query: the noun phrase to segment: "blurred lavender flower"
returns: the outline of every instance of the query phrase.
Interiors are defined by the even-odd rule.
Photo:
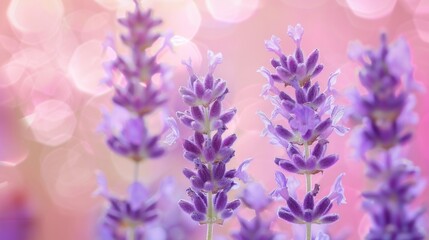
[[[232,216],[234,211],[240,204],[240,200],[235,200],[228,202],[227,193],[235,184],[234,179],[238,173],[235,169],[227,170],[226,165],[234,155],[234,151],[231,147],[236,139],[236,135],[233,134],[224,138],[222,136],[226,129],[226,124],[231,121],[236,112],[236,109],[222,110],[222,101],[228,91],[226,87],[226,82],[221,79],[214,80],[213,73],[218,64],[222,63],[222,55],[208,51],[209,63],[209,70],[207,74],[204,78],[197,77],[194,72],[190,60],[184,63],[188,70],[190,77],[189,87],[180,87],[180,92],[183,96],[184,102],[190,106],[189,110],[177,113],[178,118],[195,132],[193,136],[186,140],[183,145],[185,150],[184,157],[194,163],[195,167],[195,171],[185,168],[183,172],[186,177],[191,181],[192,186],[186,191],[191,199],[191,203],[182,199],[178,205],[186,212],[190,214],[192,219],[202,224],[207,224],[207,239],[212,239],[213,223],[222,224],[224,220]],[[239,177],[244,175],[240,172]]]
[[[1,239],[10,240],[28,240],[34,238],[34,228],[38,223],[33,210],[30,206],[28,199],[25,193],[21,190],[13,189],[15,188],[2,189],[0,184],[0,235]]]
[[[251,209],[255,211],[255,217],[249,220],[239,217],[238,218],[240,225],[240,230],[232,234],[232,238],[235,240],[273,240],[278,239],[279,236],[270,229],[272,221],[267,221],[262,218],[261,214],[272,202],[272,198],[267,196],[264,188],[260,184],[255,182],[250,182],[243,191],[240,198],[244,204]]]
[[[368,92],[364,96],[356,92],[352,93],[353,108],[350,117],[361,125],[355,132],[353,144],[357,150],[357,155],[362,158],[368,167],[367,175],[376,185],[374,189],[363,194],[366,199],[363,206],[372,216],[373,223],[366,238],[371,240],[380,239],[424,239],[425,237],[419,223],[423,210],[411,210],[410,205],[423,189],[424,182],[419,178],[419,171],[412,163],[404,158],[404,150],[402,146],[410,140],[412,134],[409,129],[412,124],[416,123],[417,117],[413,110],[415,103],[414,91],[421,90],[420,85],[416,83],[412,77],[413,72],[409,48],[405,40],[401,38],[389,46],[386,35],[381,34],[381,48],[374,50],[366,49],[356,42],[351,45],[349,52],[350,57],[359,62],[363,66],[359,73],[359,79]]]
[[[172,132],[176,134],[169,135],[168,143],[173,143],[178,136],[177,125],[171,122],[173,118],[165,118],[165,127],[160,133],[153,136],[149,133],[145,118],[150,113],[159,108],[167,101],[166,92],[166,88],[167,84],[164,80],[164,76],[167,72],[167,68],[156,62],[157,55],[161,52],[164,47],[168,46],[169,36],[165,37],[165,43],[158,52],[151,56],[145,51],[162,36],[154,32],[153,28],[160,24],[161,20],[153,19],[151,15],[151,10],[142,11],[137,1],[135,1],[136,7],[134,12],[129,12],[125,18],[119,20],[120,24],[126,27],[128,33],[121,35],[121,39],[124,44],[130,48],[131,56],[124,57],[118,53],[116,59],[106,64],[105,68],[108,75],[104,81],[114,86],[115,90],[115,94],[112,99],[115,106],[114,111],[110,113],[104,112],[104,120],[100,128],[105,134],[107,138],[107,144],[112,150],[137,162],[150,158],[155,158],[159,157],[164,153],[164,149],[159,145],[162,135],[166,133],[170,127]],[[161,74],[161,81],[157,83],[152,79],[154,74]],[[122,82],[116,83],[118,78],[122,79]]]
[[[177,125],[173,118],[164,117],[164,126],[157,135],[150,132],[154,128],[146,124],[148,115],[159,109],[166,110],[161,107],[167,100],[167,84],[165,80],[168,69],[163,65],[156,62],[158,54],[169,44],[170,35],[164,36],[165,41],[162,47],[153,55],[149,55],[147,49],[153,45],[162,36],[154,31],[154,27],[158,26],[162,21],[152,17],[151,10],[141,11],[138,1],[134,0],[135,6],[135,12],[128,12],[125,18],[119,19],[119,23],[126,28],[127,32],[121,35],[121,42],[130,49],[130,54],[125,56],[118,53],[116,58],[104,66],[108,76],[103,81],[115,89],[112,101],[115,107],[111,113],[105,112],[103,122],[100,127],[101,131],[105,133],[107,140],[107,144],[111,150],[135,162],[134,180],[129,189],[129,197],[125,199],[119,199],[108,193],[105,178],[99,176],[100,187],[98,192],[110,202],[110,206],[103,220],[103,227],[102,236],[107,239],[147,239],[143,228],[157,218],[156,203],[145,188],[138,180],[138,164],[144,160],[157,158],[163,155],[165,151],[163,144],[173,144],[178,136]],[[154,78],[155,73],[160,75],[159,81]]]
[[[333,131],[342,136],[349,130],[339,122],[344,114],[343,108],[334,104],[334,93],[333,86],[336,82],[339,71],[334,72],[329,78],[326,90],[322,91],[319,84],[311,80],[323,70],[323,65],[318,64],[319,52],[316,48],[306,59],[300,46],[304,30],[299,24],[294,27],[289,26],[288,33],[297,46],[294,54],[287,56],[282,51],[279,38],[275,36],[265,42],[265,47],[279,57],[271,60],[271,64],[275,69],[274,73],[263,67],[258,71],[269,81],[262,89],[262,95],[273,103],[274,109],[270,118],[261,112],[258,113],[265,126],[262,134],[269,137],[271,143],[283,147],[287,153],[287,158],[276,158],[274,162],[287,172],[306,175],[306,185],[307,193],[302,204],[298,203],[295,193],[287,192],[287,179],[280,173],[276,174],[276,178],[281,187],[273,192],[273,196],[280,196],[287,201],[288,206],[280,209],[279,214],[281,218],[294,223],[307,225],[307,239],[311,240],[311,223],[321,224],[334,222],[339,218],[336,214],[328,214],[333,201],[343,199],[342,188],[335,189],[330,195],[322,199],[315,206],[314,199],[320,187],[316,184],[314,189],[311,184],[311,175],[324,171],[335,164],[339,158],[337,154],[325,155],[329,141],[327,139]],[[279,116],[287,120],[289,126],[276,125],[273,121]],[[292,96],[279,88],[276,83],[286,87],[291,87]]]
[[[115,239],[122,240],[129,239],[129,234],[133,234],[133,239],[144,239],[144,226],[156,219],[157,215],[156,207],[157,201],[153,198],[149,197],[149,192],[143,185],[138,182],[132,183],[129,188],[129,196],[125,199],[121,199],[117,198],[108,191],[107,181],[102,173],[99,171],[97,175],[99,187],[95,194],[101,195],[109,201],[110,205],[102,221],[102,229],[101,231],[102,239]]]

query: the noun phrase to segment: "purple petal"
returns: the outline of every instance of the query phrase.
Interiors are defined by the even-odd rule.
[[[147,198],[149,194],[147,189],[140,183],[136,181],[130,185],[130,186],[128,190],[130,203],[133,210],[136,210],[140,208],[142,204]]]
[[[225,208],[227,209],[231,209],[234,210],[240,206],[241,202],[241,201],[237,199],[227,204]]]
[[[290,210],[295,216],[299,218],[303,218],[303,210],[301,206],[294,198],[290,197],[287,200],[287,204]]]
[[[221,103],[219,101],[215,101],[212,105],[210,109],[210,116],[211,118],[215,118],[219,117],[219,116],[221,112]]]
[[[290,140],[295,136],[289,131],[282,126],[281,125],[277,125],[275,129],[277,134],[284,139],[289,141]]]
[[[291,162],[287,160],[284,160],[279,162],[279,166],[286,170],[287,171],[294,173],[298,173],[299,171],[299,169]]]
[[[337,162],[339,158],[338,155],[330,155],[326,157],[325,157],[318,161],[318,164],[321,169],[325,169],[332,166],[333,165]]]
[[[191,107],[191,111],[192,117],[196,120],[203,121],[204,119],[203,113],[201,109],[199,108],[201,107]]]
[[[236,171],[235,176],[236,177],[242,181],[242,182],[246,183],[250,181],[250,178],[246,171],[250,164],[252,160],[251,158],[244,160],[238,167]]]
[[[195,209],[193,205],[193,204],[190,203],[186,201],[182,200],[180,200],[178,204],[179,204],[180,208],[185,212],[189,214],[190,214],[195,211]]]
[[[231,109],[226,112],[220,116],[220,118],[224,124],[226,124],[230,121],[231,121],[235,114],[236,114],[237,110],[234,108],[235,109]]]
[[[319,53],[318,49],[315,49],[310,55],[307,60],[306,63],[306,65],[307,73],[311,73],[316,65],[317,61],[318,61]]]
[[[341,173],[336,179],[332,187],[330,192],[329,197],[331,200],[332,201],[336,201],[338,205],[339,204],[346,204],[346,200],[344,192],[344,189],[342,185],[342,178],[344,177],[345,173]]]
[[[319,220],[321,222],[319,223],[325,224],[332,223],[338,220],[339,218],[340,217],[336,214],[329,214],[331,215],[327,215],[323,217]]]
[[[191,217],[194,221],[201,222],[205,221],[206,219],[206,215],[202,213],[198,212],[193,212],[191,215]]]
[[[216,211],[219,212],[226,208],[225,207],[227,203],[227,196],[225,192],[223,191],[216,193],[214,200],[214,206]]]
[[[314,208],[314,195],[313,197],[312,192],[308,192],[305,196],[303,204],[304,210],[308,209],[313,210]]]
[[[289,211],[287,210],[289,209],[284,208],[280,208],[278,212],[278,216],[284,220],[285,220],[292,223],[299,223],[300,221]]]

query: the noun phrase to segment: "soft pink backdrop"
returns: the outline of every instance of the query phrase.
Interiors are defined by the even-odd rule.
[[[131,177],[131,164],[110,152],[104,144],[103,136],[95,131],[101,117],[99,108],[109,106],[110,89],[98,84],[103,75],[102,62],[112,57],[112,52],[104,52],[101,45],[107,35],[118,35],[122,30],[114,20],[133,6],[130,0],[1,0],[0,5],[0,164],[0,210],[17,201],[28,207],[35,218],[31,240],[54,240],[94,239],[94,225],[102,210],[103,200],[90,196],[95,187],[94,170],[99,169],[105,171],[115,191],[122,194]],[[155,15],[164,19],[163,30],[170,29],[175,33],[175,53],[166,53],[159,59],[173,66],[174,74],[172,80],[176,87],[185,84],[187,80],[185,69],[179,64],[181,59],[192,57],[196,69],[206,70],[205,54],[208,49],[224,53],[224,63],[218,68],[217,75],[227,80],[231,92],[227,98],[227,105],[238,107],[238,114],[230,128],[238,134],[236,156],[231,164],[237,166],[244,158],[253,157],[254,161],[250,169],[250,174],[270,190],[274,187],[274,172],[278,169],[273,162],[274,157],[283,154],[282,150],[269,144],[267,139],[259,136],[263,126],[255,114],[260,110],[269,113],[273,107],[259,96],[261,88],[265,81],[256,71],[260,66],[268,66],[272,55],[265,50],[263,42],[274,34],[282,38],[282,48],[292,52],[293,46],[286,33],[287,26],[301,23],[305,29],[302,47],[307,54],[315,48],[319,48],[325,69],[317,79],[323,86],[329,74],[339,68],[343,71],[336,86],[341,93],[357,86],[356,65],[348,60],[346,53],[348,42],[359,38],[365,45],[377,45],[379,33],[385,30],[391,40],[402,35],[410,43],[416,78],[429,89],[429,1],[425,0],[329,0],[150,0],[142,2],[144,6],[153,7]],[[362,239],[369,221],[360,208],[360,191],[370,185],[365,181],[363,164],[351,158],[351,149],[346,146],[350,133],[346,138],[332,137],[329,151],[340,153],[341,161],[322,176],[315,177],[322,184],[322,193],[326,193],[336,175],[341,172],[347,173],[344,179],[348,204],[334,210],[341,214],[340,221],[330,226],[333,232],[345,229],[351,233],[350,239]],[[180,140],[163,159],[144,164],[140,171],[146,184],[157,182],[162,176],[173,175],[184,188],[187,183],[180,170],[184,166],[191,166],[183,159]],[[429,94],[419,94],[416,109],[420,116],[414,140],[410,147],[409,156],[421,169],[426,180],[429,173],[427,138],[429,131]],[[172,112],[185,109],[177,92],[172,90],[170,108]],[[229,221],[219,232],[227,233],[236,227],[236,221]],[[290,225],[279,222],[275,227],[285,233],[290,232]],[[427,189],[417,204],[428,203],[429,193]],[[190,133],[183,129],[182,139]],[[346,104],[345,97],[340,97],[339,102]]]

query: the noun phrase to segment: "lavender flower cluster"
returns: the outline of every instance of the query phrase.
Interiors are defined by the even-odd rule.
[[[200,224],[208,224],[208,239],[211,239],[211,233],[213,224],[222,224],[224,220],[232,216],[234,210],[238,208],[240,204],[239,199],[228,202],[227,194],[236,183],[234,179],[237,173],[236,169],[227,170],[226,165],[234,155],[234,150],[231,148],[237,137],[234,133],[224,138],[223,135],[227,129],[226,124],[230,122],[236,113],[236,109],[222,110],[222,102],[225,96],[228,92],[225,81],[221,79],[215,79],[213,75],[215,69],[222,61],[222,55],[208,51],[209,65],[209,72],[203,77],[199,77],[195,74],[191,65],[191,60],[184,62],[188,70],[190,77],[188,87],[181,87],[179,91],[182,95],[185,103],[190,106],[189,110],[176,113],[182,123],[194,131],[193,136],[184,141],[183,146],[185,150],[184,157],[194,164],[195,170],[185,168],[183,173],[191,181],[191,187],[186,190],[192,202],[182,200],[178,203],[185,212],[190,214],[192,219]]]
[[[274,73],[263,67],[259,71],[268,81],[263,90],[262,95],[270,99],[275,108],[270,118],[260,111],[259,115],[266,126],[262,134],[268,136],[273,144],[283,147],[287,153],[287,158],[276,158],[275,163],[287,172],[306,176],[307,193],[301,203],[292,189],[288,189],[286,176],[279,172],[275,174],[279,188],[275,191],[275,195],[280,196],[286,200],[287,206],[280,209],[278,213],[279,217],[292,223],[307,225],[307,239],[311,239],[311,224],[322,224],[336,222],[338,215],[329,213],[334,202],[345,203],[344,191],[341,184],[342,174],[338,177],[331,193],[315,203],[315,198],[319,191],[320,185],[311,186],[311,176],[324,171],[335,164],[339,159],[338,155],[326,155],[327,146],[330,141],[326,140],[333,131],[340,135],[344,135],[348,129],[339,123],[344,111],[340,106],[334,105],[333,86],[339,73],[338,71],[329,77],[328,86],[325,91],[320,91],[320,86],[317,82],[313,83],[312,79],[322,71],[324,65],[318,64],[319,52],[316,48],[306,59],[300,46],[303,33],[303,28],[299,24],[294,27],[289,26],[288,34],[296,44],[296,49],[293,55],[285,56],[280,46],[280,39],[274,36],[265,43],[267,49],[276,54],[278,58],[271,59],[271,64],[275,69]],[[287,120],[289,126],[276,125],[272,122],[278,115]],[[288,92],[279,89],[276,84],[293,88]]]
[[[363,194],[366,200],[364,206],[371,216],[373,221],[369,232],[366,238],[371,240],[380,239],[426,239],[419,225],[419,218],[423,213],[423,209],[413,210],[410,206],[422,190],[422,183],[419,179],[419,172],[412,162],[406,159],[404,146],[411,139],[412,133],[410,129],[411,125],[416,123],[417,117],[413,110],[415,103],[414,91],[421,89],[413,77],[413,73],[409,48],[405,40],[401,38],[389,45],[385,34],[381,34],[381,48],[373,50],[363,48],[359,43],[354,43],[351,47],[349,53],[350,57],[362,65],[359,75],[360,82],[365,87],[367,94],[361,95],[356,91],[352,93],[353,109],[351,117],[361,124],[356,130],[354,144],[358,154],[364,161],[368,168],[367,176],[376,185],[374,189]]]
[[[161,50],[153,55],[148,55],[146,50],[162,36],[154,32],[154,28],[162,22],[152,17],[151,10],[141,11],[138,1],[135,1],[135,11],[127,13],[125,18],[119,19],[119,23],[126,28],[127,32],[121,35],[121,42],[130,49],[130,54],[125,56],[118,53],[116,59],[104,66],[108,75],[105,82],[114,87],[114,95],[112,99],[115,109],[110,113],[105,113],[103,122],[100,128],[106,135],[108,145],[114,152],[135,162],[135,174],[134,181],[129,188],[129,197],[125,199],[116,197],[108,191],[107,182],[102,173],[98,174],[99,189],[97,193],[107,199],[110,205],[104,217],[101,230],[103,239],[143,239],[146,234],[144,227],[155,220],[158,215],[156,208],[158,201],[150,194],[149,190],[138,181],[138,164],[146,160],[160,157],[165,150],[161,143],[161,139],[168,129],[172,130],[168,137],[167,142],[174,142],[178,132],[172,119],[167,119],[164,129],[154,135],[150,132],[146,122],[147,116],[161,107],[167,100],[165,82],[156,85],[151,77],[156,74],[165,75],[167,69],[155,61]],[[161,49],[169,44],[165,43]]]
[[[222,225],[226,219],[231,218],[242,203],[255,212],[255,217],[248,219],[238,216],[240,229],[231,235],[234,240],[277,240],[281,236],[271,230],[272,220],[263,219],[262,213],[269,208],[274,199],[282,199],[287,203],[277,211],[278,218],[294,224],[305,226],[306,232],[298,234],[299,239],[315,240],[329,239],[329,235],[323,231],[313,234],[311,224],[328,224],[339,220],[339,215],[331,212],[332,206],[346,203],[342,181],[344,173],[338,175],[328,195],[320,197],[320,184],[312,184],[312,175],[322,173],[339,161],[339,155],[328,154],[329,136],[334,132],[341,136],[345,135],[349,130],[340,123],[345,109],[335,104],[335,92],[333,88],[339,74],[339,70],[329,76],[326,89],[322,91],[319,83],[312,80],[323,71],[323,65],[318,63],[319,53],[317,49],[305,57],[301,47],[303,28],[299,25],[288,27],[288,35],[295,42],[296,48],[293,54],[287,55],[282,52],[279,38],[275,36],[265,42],[266,48],[278,56],[270,61],[274,72],[263,67],[258,71],[269,81],[263,88],[262,95],[273,103],[274,109],[269,117],[262,112],[258,113],[265,126],[262,134],[269,137],[272,144],[282,147],[286,153],[286,157],[278,157],[273,161],[285,172],[306,177],[306,193],[302,198],[298,197],[297,189],[300,185],[298,180],[279,171],[275,173],[277,188],[268,196],[260,183],[252,182],[245,171],[251,160],[246,160],[236,169],[228,169],[227,165],[235,155],[233,145],[237,138],[235,134],[227,134],[227,125],[236,114],[236,108],[224,109],[223,101],[228,92],[225,80],[214,77],[214,72],[222,60],[222,55],[208,51],[208,73],[204,76],[196,76],[190,60],[183,62],[189,72],[189,86],[178,89],[184,101],[190,108],[177,113],[178,119],[194,133],[183,142],[184,158],[193,163],[194,169],[184,168],[183,173],[191,185],[186,192],[191,200],[180,200],[178,205],[196,223],[207,225],[207,240],[213,240],[213,224]],[[108,200],[109,206],[102,221],[101,238],[124,240],[154,239],[177,240],[192,236],[188,231],[192,227],[172,219],[180,219],[174,216],[161,217],[158,208],[164,202],[163,210],[170,209],[171,184],[163,185],[159,194],[154,194],[138,180],[138,165],[148,159],[160,158],[165,152],[164,144],[173,144],[179,135],[175,120],[165,117],[163,129],[155,133],[146,120],[157,111],[165,111],[163,106],[168,100],[168,91],[165,77],[168,69],[157,61],[158,56],[164,48],[169,46],[169,35],[164,36],[165,40],[161,48],[152,55],[146,50],[163,37],[153,29],[161,24],[161,20],[152,18],[151,10],[141,11],[138,1],[134,0],[136,9],[118,22],[128,31],[120,36],[121,41],[131,52],[126,55],[117,54],[117,58],[105,65],[107,76],[104,81],[114,88],[113,111],[105,113],[101,130],[105,133],[107,144],[111,150],[135,163],[135,175],[125,199],[117,197],[108,190],[107,181],[102,172],[97,173],[99,187],[96,193]],[[366,50],[355,43],[349,55],[364,66],[358,76],[369,94],[361,96],[356,92],[352,95],[354,106],[351,118],[362,125],[356,132],[355,144],[358,154],[368,166],[368,177],[376,183],[376,188],[363,194],[366,199],[365,208],[373,217],[373,224],[366,239],[425,239],[418,223],[423,210],[411,211],[409,206],[420,192],[422,186],[418,185],[418,169],[409,161],[404,159],[404,146],[411,138],[410,126],[417,120],[413,110],[415,100],[413,94],[419,87],[413,79],[408,46],[402,38],[389,47],[384,34],[380,50]],[[236,178],[247,184],[239,199],[229,199],[228,194],[237,183]],[[167,227],[183,227],[182,234],[160,233],[154,230]],[[162,80],[154,81],[154,75],[160,74]],[[281,121],[288,125],[276,124]]]

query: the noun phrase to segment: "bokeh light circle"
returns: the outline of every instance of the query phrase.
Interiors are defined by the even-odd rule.
[[[26,69],[23,65],[16,61],[12,61],[7,63],[0,67],[0,79],[1,79],[0,83],[0,87],[5,87],[13,84],[20,80],[24,74]]]
[[[73,135],[76,125],[76,118],[74,113],[72,109],[65,103],[61,101],[55,100],[49,100],[41,103],[36,106],[33,113],[25,117],[24,119],[30,127],[33,133],[36,140],[44,144],[52,146],[57,146],[69,140]]]
[[[87,93],[92,94],[102,94],[110,89],[102,83],[101,80],[106,75],[102,67],[103,63],[113,58],[114,54],[111,49],[104,50],[102,42],[98,40],[91,40],[82,44],[76,48],[70,60],[68,67],[68,71],[76,87],[80,90]]]
[[[213,18],[220,21],[232,23],[236,23],[241,22],[249,18],[255,11],[259,5],[259,0],[205,0],[206,5],[208,10]]]
[[[11,0],[7,10],[7,17],[12,26],[21,33],[26,34],[30,34],[34,39],[27,37],[24,38],[33,42],[39,37],[46,38],[53,35],[58,31],[61,24],[61,19],[64,12],[64,7],[61,0],[45,0],[41,1],[27,0]]]
[[[41,163],[41,176],[43,177],[44,183],[52,199],[58,206],[75,211],[82,211],[93,204],[95,200],[91,200],[91,194],[96,187],[95,184],[95,169],[97,168],[93,156],[87,151],[85,142],[80,142],[74,146],[70,146],[62,148],[58,148],[45,155]]]
[[[394,8],[397,2],[397,0],[376,0],[378,1],[370,0],[346,0],[346,2],[352,12],[357,16],[364,18],[370,19],[374,19],[381,18],[386,16],[393,11]]]

